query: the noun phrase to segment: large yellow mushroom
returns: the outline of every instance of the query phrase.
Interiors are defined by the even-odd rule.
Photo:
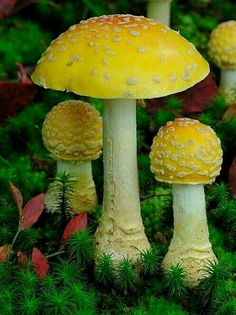
[[[42,136],[44,144],[47,149],[52,155],[57,162],[57,175],[65,173],[70,176],[67,185],[66,194],[65,198],[72,216],[82,212],[88,212],[97,205],[97,196],[95,186],[93,179],[91,161],[96,159],[100,156],[102,148],[102,119],[96,109],[89,104],[81,101],[73,100],[69,100],[60,103],[52,108],[45,118],[42,129]],[[45,204],[49,212],[56,212],[60,206],[60,200],[61,188],[59,182],[55,181],[49,185],[48,190],[45,195]]]
[[[150,155],[151,161],[151,169],[158,181],[173,184],[174,234],[168,251],[163,261],[162,265],[165,270],[172,265],[181,264],[186,272],[187,280],[190,287],[195,286],[206,274],[205,266],[211,262],[217,262],[217,259],[212,250],[212,247],[209,241],[204,192],[204,185],[213,183],[220,171],[222,160],[222,151],[219,139],[211,127],[203,124],[196,120],[185,118],[178,118],[173,121],[168,122],[165,126],[161,127],[153,141]]]
[[[140,211],[140,206],[137,171],[136,116],[136,99],[160,97],[185,90],[203,79],[209,72],[208,64],[191,43],[163,24],[141,16],[123,15],[111,15],[91,18],[71,27],[52,42],[39,61],[32,76],[34,82],[46,88],[69,91],[77,94],[104,99],[103,136],[104,182],[103,211],[99,225],[95,236],[97,253],[105,252],[111,254],[115,261],[125,256],[135,261],[139,258],[140,252],[148,249],[150,245],[145,234]]]

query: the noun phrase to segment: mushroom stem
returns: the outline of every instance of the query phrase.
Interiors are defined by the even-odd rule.
[[[221,72],[219,90],[220,94],[225,98],[227,103],[229,104],[233,104],[236,100],[236,70],[234,69],[221,69]]]
[[[118,260],[123,257],[128,257],[135,260],[139,257],[141,251],[148,249],[150,245],[145,234],[141,216],[138,184],[137,161],[136,126],[136,101],[132,100],[115,99],[104,101],[104,111],[103,120],[104,124],[103,139],[104,178],[103,211],[99,226],[95,235],[97,254],[106,253],[112,254],[113,260]]]
[[[57,160],[57,171],[56,175],[58,176],[63,173],[67,173],[70,177],[66,186],[66,199],[69,207],[74,215],[75,214],[83,212],[88,212],[97,205],[97,196],[92,174],[92,168],[91,161],[79,162],[66,161],[62,160]],[[50,212],[58,211],[58,203],[61,199],[57,197],[62,193],[62,183],[55,181],[50,184],[48,190],[45,195],[45,204],[47,208]]]
[[[174,232],[169,249],[162,263],[163,268],[166,269],[172,265],[176,265],[180,263],[183,267],[186,273],[187,280],[190,287],[197,285],[200,280],[207,275],[205,268],[210,262],[217,262],[217,259],[213,253],[211,244],[209,241],[209,235],[207,223],[205,200],[204,187],[200,184],[196,185],[184,184],[173,184],[173,199],[174,221]]]
[[[170,19],[171,1],[173,0],[150,0],[148,1],[147,10],[147,17],[158,21],[163,23],[168,26],[170,25]]]

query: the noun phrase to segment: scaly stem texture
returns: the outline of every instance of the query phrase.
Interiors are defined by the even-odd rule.
[[[187,279],[189,286],[193,286],[197,284],[202,277],[206,276],[205,266],[210,262],[216,262],[217,260],[213,252],[209,240],[209,236],[206,213],[204,189],[203,185],[189,185],[187,184],[183,185],[175,184],[173,187],[173,199],[174,221],[174,233],[168,252],[165,257],[162,264],[165,270],[172,265],[176,265],[180,263],[183,267],[186,273]]]
[[[135,260],[139,257],[140,251],[148,249],[149,245],[145,234],[140,211],[140,205],[138,184],[137,163],[136,126],[136,104],[135,100],[126,100],[116,99],[105,101],[103,122],[104,124],[103,144],[104,172],[104,184],[103,213],[96,234],[97,252],[100,253],[104,252],[108,254],[112,254],[113,259],[117,260],[123,257],[128,257]]]

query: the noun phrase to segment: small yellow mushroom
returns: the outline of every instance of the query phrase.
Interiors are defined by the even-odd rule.
[[[72,215],[84,212],[89,212],[97,203],[97,196],[92,174],[91,160],[95,160],[100,156],[102,148],[102,119],[96,109],[87,103],[80,101],[71,100],[62,102],[52,108],[45,118],[42,129],[42,136],[44,144],[47,149],[57,161],[57,175],[64,173],[70,175],[66,195],[66,199]],[[45,204],[48,211],[53,212],[58,210],[59,195],[61,190],[59,182],[55,181],[49,185],[49,189],[45,195]]]

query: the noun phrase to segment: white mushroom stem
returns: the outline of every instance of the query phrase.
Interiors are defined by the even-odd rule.
[[[158,21],[168,26],[170,25],[170,20],[171,2],[173,0],[148,0],[147,11],[147,17]]]
[[[103,213],[95,237],[96,242],[97,254],[104,253],[112,254],[113,260],[118,260],[124,256],[129,258],[135,260],[139,257],[140,251],[147,250],[150,246],[145,234],[141,216],[138,184],[137,161],[136,126],[136,100],[113,99],[115,100],[106,100],[104,106],[103,125],[103,148],[104,170],[104,182]]]
[[[92,168],[91,161],[79,162],[81,163],[69,161],[59,160],[57,162],[57,168],[56,177],[63,173],[69,174],[69,179],[66,185],[66,195],[65,197],[71,210],[71,214],[77,214],[83,212],[88,212],[97,205],[97,196],[92,174]],[[45,195],[45,202],[46,208],[51,212],[57,212],[60,200],[59,196],[62,192],[62,185],[59,181],[55,181],[49,185],[49,188]]]
[[[204,189],[203,185],[174,184],[173,187],[173,200],[174,222],[174,233],[168,252],[165,257],[162,264],[164,269],[166,269],[170,266],[180,264],[182,265],[186,273],[188,283],[190,287],[195,286],[201,279],[207,275],[205,268],[210,262],[216,262],[217,260],[212,250],[211,244],[209,241],[209,236],[206,213]]]
[[[221,72],[219,90],[220,94],[225,97],[227,103],[229,104],[233,104],[236,100],[236,69],[221,69]]]

